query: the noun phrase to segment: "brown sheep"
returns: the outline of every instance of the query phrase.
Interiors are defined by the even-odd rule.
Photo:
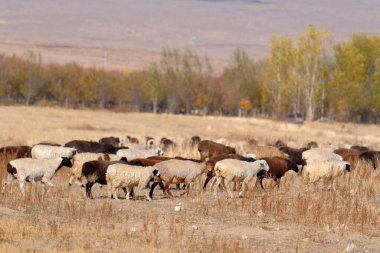
[[[279,157],[288,158],[289,156],[281,151],[277,148],[272,146],[252,146],[244,150],[248,153],[252,153],[255,154],[257,158],[264,157],[273,157],[277,156]]]
[[[309,149],[307,148],[297,148],[285,147],[281,147],[280,150],[285,153],[289,155],[289,160],[297,165],[303,165],[304,162],[302,158],[302,153],[307,150]]]
[[[340,148],[335,150],[334,149],[334,153],[338,154],[338,155],[342,156],[343,160],[349,162],[352,167],[355,167],[359,159],[359,155],[363,152],[356,150],[352,149]]]
[[[236,150],[234,148],[227,146],[208,140],[202,140],[198,145],[198,150],[200,154],[201,160],[204,161],[208,158],[210,158],[217,155],[228,154],[236,154]]]
[[[235,159],[249,162],[253,162],[257,159],[251,157],[247,157],[236,154],[224,154],[220,155],[214,156],[213,157],[209,159],[206,163],[206,169],[207,173],[206,176],[207,176],[203,186],[203,190],[204,188],[205,190],[208,183],[214,176],[214,172],[215,164],[219,161],[226,159]]]
[[[280,181],[287,171],[292,170],[298,173],[298,169],[297,165],[293,162],[290,161],[290,160],[279,157],[265,157],[260,159],[267,161],[269,167],[269,171],[260,171],[257,175],[256,187],[259,182],[262,189],[264,189],[262,182],[263,178],[271,178],[275,181],[278,188],[279,188]]]
[[[359,156],[359,160],[362,161],[367,162],[371,164],[372,168],[376,170],[379,165],[380,161],[380,151],[364,151],[366,152],[362,152]]]
[[[99,142],[99,143],[104,144],[110,144],[116,147],[118,147],[120,144],[120,139],[118,137],[114,137],[110,136],[112,137],[105,137],[100,139]]]
[[[368,147],[357,145],[353,145],[355,146],[351,146],[350,149],[359,151],[363,152],[366,151],[370,151]]]
[[[97,142],[80,140],[74,140],[69,142],[64,145],[66,147],[71,147],[76,149],[78,154],[79,153],[89,152],[96,153],[107,153],[114,154],[117,152],[118,148],[110,144],[102,144]]]
[[[0,176],[4,173],[6,172],[6,167],[8,163],[9,162],[16,159],[21,158],[30,158],[31,156],[31,149],[33,149],[29,146],[6,146],[8,147],[4,147],[0,148],[0,172]]]

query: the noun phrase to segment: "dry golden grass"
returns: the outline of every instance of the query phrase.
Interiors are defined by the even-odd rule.
[[[341,252],[352,242],[357,252],[380,252],[380,174],[362,165],[350,173],[335,180],[336,191],[322,191],[323,186],[329,182],[320,182],[306,190],[301,177],[290,171],[282,180],[278,190],[270,180],[264,180],[265,190],[255,188],[253,183],[245,198],[229,199],[224,191],[216,199],[210,191],[202,191],[198,181],[189,197],[179,197],[179,192],[173,189],[174,199],[167,199],[158,188],[155,192],[153,202],[147,202],[140,199],[132,201],[106,199],[106,188],[93,187],[95,200],[86,200],[84,189],[73,185],[70,190],[67,186],[69,171],[63,168],[53,179],[55,185],[42,197],[39,184],[27,184],[25,196],[20,193],[16,183],[10,186],[6,194],[0,196],[0,252],[88,252],[95,251],[134,252]],[[336,145],[344,143],[366,144],[379,148],[380,133],[373,131],[376,126],[367,126],[315,123],[309,123],[301,127],[267,120],[140,114],[126,114],[103,111],[80,111],[55,108],[21,107],[1,107],[0,143],[20,143],[31,144],[43,141],[65,142],[72,139],[89,139],[96,140],[104,136],[115,136],[132,135],[141,138],[146,135],[157,137],[165,136],[177,140],[196,135],[206,138],[225,138],[233,144],[252,137],[258,140],[261,145],[279,138],[298,146],[310,140],[314,140],[325,145],[329,143]],[[196,150],[179,148],[171,151],[171,155],[198,157]],[[183,210],[175,213],[174,205],[182,203]]]

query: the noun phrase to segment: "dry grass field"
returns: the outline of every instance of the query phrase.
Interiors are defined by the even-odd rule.
[[[336,179],[336,191],[323,191],[323,186],[326,182],[320,182],[307,190],[300,175],[288,173],[282,181],[279,189],[275,188],[270,180],[265,181],[265,191],[251,185],[247,197],[231,199],[222,191],[217,198],[209,190],[201,191],[199,181],[189,196],[179,196],[181,191],[173,189],[174,199],[166,198],[159,189],[155,189],[153,202],[148,202],[140,198],[136,200],[111,200],[107,198],[106,187],[94,187],[94,200],[86,200],[84,189],[77,186],[67,187],[69,169],[63,169],[53,178],[54,186],[41,196],[39,184],[27,184],[25,196],[20,193],[17,183],[13,184],[4,195],[0,195],[0,252],[106,252],[324,252],[380,252],[380,174],[364,166]],[[311,140],[317,141],[322,146],[338,147],[347,144],[367,145],[380,150],[380,132],[378,126],[318,122],[306,123],[302,126],[262,119],[204,117],[146,114],[36,107],[0,107],[0,146],[19,144],[32,144],[44,141],[63,143],[73,139],[97,140],[102,137],[131,135],[142,139],[147,135],[159,138],[166,136],[180,143],[183,139],[196,135],[210,139],[226,138],[233,146],[254,137],[261,146],[281,138],[291,146],[300,146]],[[197,158],[196,150],[185,150],[179,148],[171,153]],[[180,202],[183,210],[175,213],[174,208]],[[0,179],[4,178],[4,163],[1,163]],[[142,195],[137,191],[137,197]]]

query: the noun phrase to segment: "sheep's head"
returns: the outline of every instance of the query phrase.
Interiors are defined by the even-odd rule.
[[[269,171],[269,166],[265,160],[260,160],[260,169],[265,171]]]
[[[299,167],[297,166],[298,165],[293,162],[290,162],[290,168],[288,169],[292,170],[297,173],[299,172]]]
[[[164,155],[164,151],[160,148],[158,149],[157,150],[157,155],[159,156],[163,156]]]
[[[155,168],[152,172],[152,176],[155,183],[158,183],[162,181],[161,178],[159,171],[156,169]]]
[[[350,172],[351,171],[351,167],[349,163],[347,161],[345,164],[345,172]]]
[[[58,169],[64,166],[68,167],[72,167],[72,163],[70,159],[71,158],[63,157],[61,158],[62,160],[58,168],[56,169]]]

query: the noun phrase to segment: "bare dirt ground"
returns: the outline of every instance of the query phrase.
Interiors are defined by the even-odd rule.
[[[210,190],[199,190],[199,181],[189,196],[179,196],[182,191],[173,189],[176,198],[168,199],[159,189],[155,189],[153,202],[144,201],[142,192],[137,191],[138,200],[111,200],[106,198],[106,187],[93,186],[95,200],[86,200],[83,188],[75,185],[68,189],[69,169],[62,169],[53,179],[54,185],[43,197],[39,185],[28,184],[25,196],[20,194],[17,183],[13,184],[4,195],[0,195],[0,252],[90,252],[94,251],[135,252],[343,252],[380,252],[380,176],[378,172],[361,167],[336,180],[336,191],[322,191],[325,181],[308,188],[303,183],[302,176],[288,173],[282,181],[279,189],[274,188],[270,180],[265,180],[265,190],[255,188],[253,182],[245,198],[227,198],[226,192],[220,192],[216,198]],[[300,146],[313,139],[322,145],[340,145],[344,143],[367,144],[379,149],[380,133],[377,126],[331,123],[308,123],[301,126],[262,119],[250,119],[119,113],[105,111],[69,110],[58,108],[24,107],[0,107],[0,146],[15,144],[31,144],[43,141],[52,141],[63,143],[72,139],[96,140],[101,137],[113,135],[117,136],[132,135],[141,139],[146,135],[172,138],[178,142],[193,135],[214,139],[225,137],[232,145],[253,137],[262,145],[280,138],[294,146]],[[172,151],[191,157],[198,157],[195,150],[179,150]],[[182,211],[176,213],[173,208],[181,202]],[[1,163],[0,178],[4,178],[4,163]]]

